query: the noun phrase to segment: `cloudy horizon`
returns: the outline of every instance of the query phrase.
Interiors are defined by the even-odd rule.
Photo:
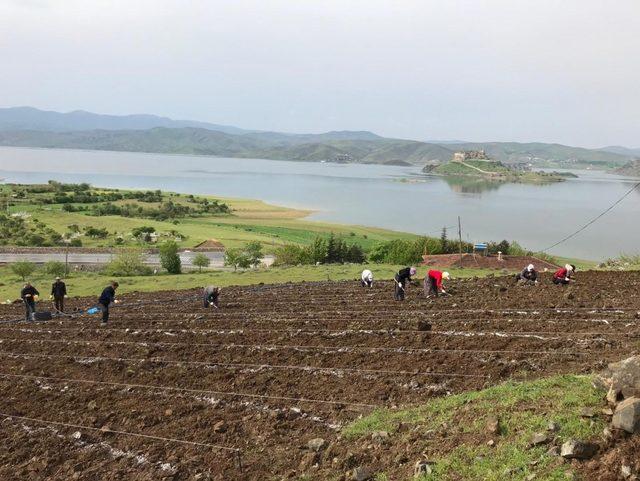
[[[4,67],[0,82],[0,106],[28,105],[47,110],[64,111],[80,110],[117,115],[140,113],[237,126],[248,129],[294,132],[320,132],[334,130],[369,130],[383,136],[424,140],[551,142],[595,148],[613,144],[639,148],[640,71],[635,62],[640,46],[636,26],[640,5],[636,0],[621,0],[614,5],[600,0],[534,1],[483,0],[451,1],[334,0],[298,2],[281,0],[193,1],[165,0],[65,0],[0,0],[0,50]]]

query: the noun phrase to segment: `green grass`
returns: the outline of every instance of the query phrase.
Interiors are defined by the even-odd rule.
[[[260,268],[246,271],[213,270],[200,273],[196,271],[188,272],[178,275],[161,274],[150,276],[122,277],[116,278],[120,284],[119,293],[138,291],[143,292],[193,288],[211,284],[220,286],[282,283],[307,281],[350,280],[359,279],[364,265],[341,265],[332,265]],[[88,272],[74,272],[65,280],[71,296],[89,296],[98,294],[104,288],[111,278],[100,273]],[[23,285],[22,280],[11,271],[9,267],[3,265],[0,269],[0,300],[16,299]],[[376,280],[390,280],[401,266],[381,264],[373,264],[366,266],[373,270]],[[53,279],[40,269],[28,278],[41,292],[43,296],[48,294],[48,289]],[[496,272],[493,270],[473,270],[469,269],[459,270],[453,269],[450,274],[455,277],[483,276]]]
[[[556,434],[562,443],[569,438],[594,439],[603,431],[605,424],[603,418],[585,419],[581,417],[582,408],[589,407],[596,409],[602,405],[602,393],[593,387],[589,376],[562,375],[539,380],[519,382],[511,381],[483,390],[435,399],[427,404],[412,408],[395,410],[391,409],[377,410],[370,415],[357,420],[343,429],[342,435],[353,440],[369,437],[374,431],[396,432],[400,424],[409,424],[409,431],[417,429],[421,432],[433,431],[437,433],[444,423],[461,428],[461,432],[452,435],[460,438],[453,447],[439,449],[436,436],[434,444],[424,443],[429,459],[434,460],[433,474],[419,478],[423,481],[448,480],[485,480],[524,479],[535,472],[537,480],[562,480],[569,465],[558,464],[558,458],[545,454],[550,446],[530,447],[529,443],[534,433],[545,432],[550,421],[559,423],[560,429]],[[485,442],[491,436],[486,433],[486,422],[491,415],[499,417],[501,430],[500,436],[494,436],[496,447],[489,447]],[[400,433],[394,443],[403,442]],[[511,470],[511,474],[505,475],[505,470]]]
[[[197,196],[201,198],[216,199],[228,204],[232,211],[232,215],[218,214],[179,218],[177,222],[115,216],[92,216],[82,212],[67,212],[62,209],[62,204],[38,204],[39,200],[44,194],[28,194],[28,198],[20,200],[9,208],[9,213],[26,212],[31,216],[29,221],[38,220],[63,235],[68,231],[68,226],[74,224],[83,229],[89,226],[106,229],[110,234],[107,239],[92,239],[86,236],[81,237],[84,247],[115,247],[117,234],[127,238],[125,245],[141,245],[126,236],[134,227],[151,226],[161,233],[175,230],[185,237],[179,244],[181,248],[191,248],[203,241],[214,238],[223,243],[226,248],[239,247],[249,241],[258,241],[263,243],[266,252],[270,253],[277,247],[287,243],[310,244],[317,235],[328,236],[331,232],[343,237],[350,243],[359,243],[366,251],[377,242],[395,239],[416,239],[417,235],[370,227],[335,224],[303,220],[312,212],[270,205],[256,200],[222,198],[214,196]],[[190,205],[185,195],[164,192],[163,196],[177,204]],[[158,205],[128,200],[114,202],[114,204],[130,203],[152,208]],[[0,186],[0,192],[7,192],[10,186]]]

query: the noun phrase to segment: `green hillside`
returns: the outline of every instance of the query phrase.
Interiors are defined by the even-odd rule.
[[[237,134],[193,127],[177,128],[158,127],[146,130],[95,130],[55,132],[30,130],[0,131],[0,146],[101,150],[198,155],[245,158],[262,158],[278,160],[313,161],[344,161],[360,163],[376,163],[405,162],[421,166],[433,161],[446,162],[459,150],[485,150],[490,157],[503,163],[526,162],[542,167],[588,167],[609,168],[619,166],[629,161],[630,157],[616,153],[550,144],[537,143],[525,144],[514,143],[440,144],[398,139],[383,138],[369,132],[329,132],[321,134],[286,134],[274,132],[252,132]]]

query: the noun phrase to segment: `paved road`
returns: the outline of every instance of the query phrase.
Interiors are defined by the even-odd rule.
[[[36,263],[44,263],[50,261],[58,261],[65,262],[65,252],[60,253],[0,253],[0,263],[10,263],[18,261],[28,261]],[[77,253],[70,252],[68,255],[68,263],[74,265],[95,265],[106,264],[113,258],[114,254],[108,253]],[[211,259],[210,267],[215,268],[219,268],[224,266],[224,253],[220,252],[201,252]],[[183,267],[192,267],[192,261],[197,252],[180,252],[180,256]],[[146,264],[154,266],[160,266],[159,254],[148,254],[146,257]],[[273,256],[267,256],[263,260],[265,264],[270,265],[273,261]]]

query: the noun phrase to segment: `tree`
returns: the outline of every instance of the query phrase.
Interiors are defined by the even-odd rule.
[[[113,260],[106,265],[104,270],[105,274],[112,276],[130,276],[151,275],[152,269],[145,265],[145,259],[144,255],[141,251],[133,249],[122,249]]]
[[[316,237],[311,245],[307,247],[307,251],[309,260],[311,264],[325,263],[327,256],[327,244],[325,240],[318,236]]]
[[[50,261],[45,263],[44,267],[44,271],[49,275],[55,277],[61,277],[66,275],[66,267],[64,262],[58,261]]]
[[[205,254],[201,253],[197,253],[194,257],[192,261],[193,265],[198,267],[200,272],[201,272],[203,267],[208,267],[210,264],[210,259]]]
[[[253,241],[246,244],[244,248],[244,251],[249,260],[250,266],[255,267],[259,266],[261,262],[265,255],[262,252],[262,244],[257,241]]]
[[[443,227],[440,239],[442,255],[448,252],[448,247],[447,228]]]
[[[35,271],[36,267],[34,263],[27,261],[19,261],[12,264],[11,267],[13,273],[21,277],[23,281]]]
[[[180,258],[178,254],[178,246],[176,242],[171,240],[165,242],[161,245],[159,249],[160,253],[160,260],[161,266],[165,269],[171,274],[181,274],[181,262]]]
[[[224,262],[225,266],[233,266],[235,271],[239,268],[249,268],[251,265],[251,261],[247,254],[242,249],[238,248],[232,248],[225,251],[225,255]]]

